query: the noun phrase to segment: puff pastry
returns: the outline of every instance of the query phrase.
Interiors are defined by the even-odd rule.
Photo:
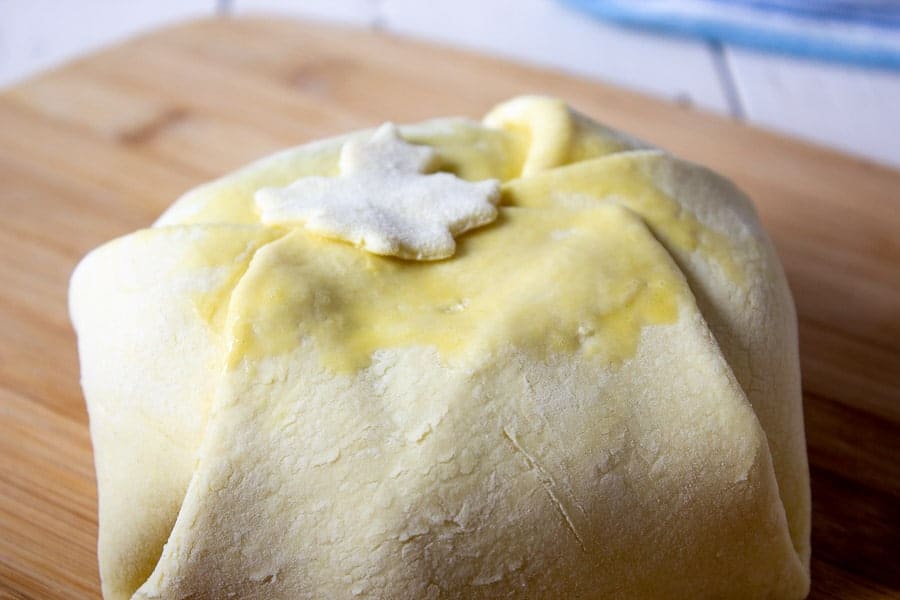
[[[442,118],[397,129],[399,142],[426,151],[410,163],[422,175],[474,183],[490,202],[443,250],[443,260],[382,256],[364,248],[285,219],[262,219],[265,190],[305,189],[310,178],[340,178],[342,151],[376,137],[366,131],[289,149],[185,194],[153,226],[105,244],[82,259],[71,280],[70,311],[76,328],[99,486],[99,560],[105,598],[803,598],[808,592],[810,506],[794,308],[781,267],[748,199],[724,178],[588,120],[558,100],[523,96],[496,107],[482,122]]]

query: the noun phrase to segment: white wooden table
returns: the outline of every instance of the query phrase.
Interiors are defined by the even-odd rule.
[[[32,73],[145,30],[179,20],[216,14],[270,13],[341,22],[357,26],[381,29],[474,49],[587,76],[739,119],[900,168],[900,74],[804,60],[630,30],[600,23],[549,0],[158,0],[151,2],[24,0],[0,0],[0,86],[13,83]]]

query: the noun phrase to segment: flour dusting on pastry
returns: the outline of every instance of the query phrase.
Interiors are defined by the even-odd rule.
[[[108,243],[84,257],[72,277],[69,307],[76,330],[98,480],[100,570],[105,600],[202,598],[315,599],[765,598],[799,600],[809,591],[810,505],[794,309],[784,273],[747,197],[723,177],[591,121],[559,100],[525,97],[501,104],[484,121],[444,118],[307,144],[266,158],[185,194],[154,225]]]

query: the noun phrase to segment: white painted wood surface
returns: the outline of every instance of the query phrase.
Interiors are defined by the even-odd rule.
[[[607,25],[572,11],[551,0],[494,0],[479,2],[461,2],[457,0],[383,0],[380,5],[382,23],[386,29],[416,37],[432,39],[599,79],[673,100],[688,102],[722,113],[727,112],[727,104],[707,45],[696,41],[668,38]]]
[[[186,19],[210,15],[216,10],[216,0],[161,0],[143,1],[111,0],[0,0],[0,87],[11,84],[34,73],[54,66],[79,55],[122,40],[146,30]]]
[[[870,69],[849,68],[839,65],[772,55],[729,47],[726,56],[747,119],[756,125],[780,131],[824,145],[838,148],[875,161],[900,166],[900,74]]]
[[[374,27],[377,22],[379,13],[378,6],[378,0],[220,0],[223,10],[236,15],[255,14],[281,15],[333,22],[364,27]]]
[[[590,77],[722,114],[900,168],[900,74],[784,57],[735,48],[718,48],[705,42],[662,36],[600,23],[549,0],[161,0],[138,2],[99,0],[0,0],[0,86],[8,85],[41,70],[142,31],[184,19],[219,14],[274,14],[336,22],[362,27],[379,28],[396,33],[469,48]]]

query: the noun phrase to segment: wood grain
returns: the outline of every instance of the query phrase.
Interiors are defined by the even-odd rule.
[[[438,115],[480,115],[494,103],[517,93],[538,91],[564,97],[586,113],[729,175],[754,198],[786,266],[799,311],[806,421],[813,486],[813,598],[900,598],[900,461],[900,173],[694,111],[567,76],[375,34],[267,20],[208,20],[161,31],[68,65],[0,95],[0,391],[0,598],[88,598],[100,595],[96,566],[96,495],[87,420],[79,388],[75,343],[66,312],[66,281],[79,256],[101,242],[146,225],[182,191],[272,150],[387,120],[407,122]]]

